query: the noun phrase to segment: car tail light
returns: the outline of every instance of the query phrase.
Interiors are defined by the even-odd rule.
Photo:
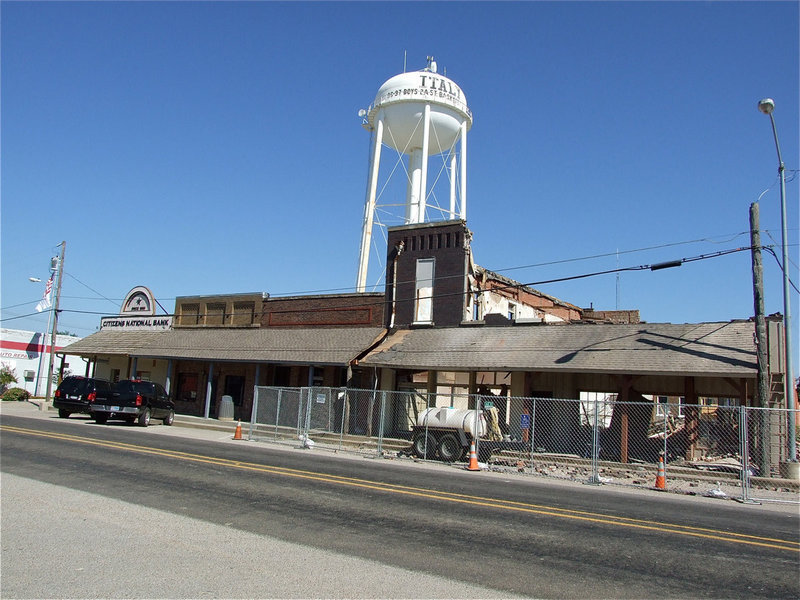
[[[94,392],[89,393],[87,397],[88,402],[94,402],[96,399],[96,392],[92,391]]]
[[[60,398],[61,396],[61,390],[56,390],[55,394],[55,398]]]
[[[136,399],[136,406],[141,406],[142,404],[142,398],[141,394],[137,394]]]

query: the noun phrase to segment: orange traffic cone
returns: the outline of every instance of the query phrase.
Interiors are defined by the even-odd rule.
[[[242,440],[242,434],[241,421],[239,420],[236,427],[234,435],[233,440]]]
[[[656,489],[665,490],[666,488],[666,483],[665,470],[664,459],[663,455],[660,455],[659,458],[658,468],[655,486]]]
[[[479,471],[480,469],[477,458],[475,444],[474,440],[472,440],[470,448],[470,453],[469,462],[467,467],[464,467],[468,470],[473,471]]]

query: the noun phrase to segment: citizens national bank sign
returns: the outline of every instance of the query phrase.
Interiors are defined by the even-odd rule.
[[[149,330],[168,330],[172,328],[173,317],[169,315],[155,315],[156,302],[152,293],[147,287],[137,286],[128,293],[123,302],[119,316],[101,318],[100,330],[134,330],[138,331]]]

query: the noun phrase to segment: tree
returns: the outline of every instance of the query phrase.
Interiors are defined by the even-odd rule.
[[[11,383],[17,383],[18,380],[16,374],[15,369],[10,366],[6,364],[2,364],[2,367],[0,367],[0,394],[4,393]]]

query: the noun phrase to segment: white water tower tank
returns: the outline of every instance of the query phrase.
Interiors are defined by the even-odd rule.
[[[405,72],[394,76],[381,85],[371,106],[360,114],[364,116],[363,126],[373,134],[359,266],[356,290],[361,292],[365,291],[368,264],[377,195],[377,185],[381,160],[381,149],[384,145],[407,157],[407,168],[398,170],[407,176],[404,224],[428,222],[429,210],[428,158],[441,155],[440,165],[450,183],[448,204],[435,208],[448,219],[466,219],[466,149],[467,133],[472,125],[472,116],[461,88],[452,80],[438,73],[437,64],[428,56],[428,66],[420,71]],[[398,206],[397,201],[391,198],[385,205]],[[442,173],[438,173],[432,180],[440,181]]]
[[[463,92],[455,82],[432,71],[424,70],[399,74],[386,81],[379,89],[368,115],[368,125],[372,128],[378,115],[382,110],[384,126],[390,135],[384,135],[383,143],[405,154],[412,154],[414,150],[422,149],[425,141],[423,122],[426,106],[430,108],[430,127],[435,134],[428,137],[428,156],[444,153],[451,149],[461,133],[463,124],[468,131],[473,121]]]

